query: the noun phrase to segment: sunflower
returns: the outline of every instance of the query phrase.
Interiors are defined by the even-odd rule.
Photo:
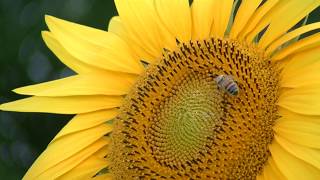
[[[44,17],[50,30],[41,32],[45,42],[61,61],[78,74],[58,80],[20,88],[13,90],[19,94],[30,95],[31,97],[0,105],[0,110],[31,112],[42,112],[64,114],[76,114],[72,120],[59,132],[25,175],[23,179],[224,179],[320,179],[320,33],[314,33],[301,39],[303,34],[320,28],[320,23],[305,24],[307,16],[320,5],[320,0],[244,0],[240,2],[231,0],[194,0],[190,6],[188,0],[114,0],[119,14],[110,20],[108,31],[99,30],[48,16]]]

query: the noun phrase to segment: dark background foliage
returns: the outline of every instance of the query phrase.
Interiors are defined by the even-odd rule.
[[[73,74],[73,72],[60,62],[46,46],[41,37],[41,30],[47,30],[44,19],[44,15],[47,14],[71,21],[101,29],[107,29],[107,25],[110,18],[116,14],[115,6],[112,0],[0,0],[0,103],[11,101],[24,97],[19,95],[14,94],[11,90],[15,88],[61,78]],[[35,159],[45,148],[58,131],[65,125],[72,116],[64,115],[55,115],[42,113],[22,113],[0,112],[0,179],[10,180],[13,179],[21,179],[23,175]]]
[[[106,29],[109,19],[116,14],[115,6],[112,0],[0,0],[0,103],[6,102],[18,99],[24,97],[15,94],[10,91],[15,88],[61,78],[74,74],[61,63],[45,45],[41,38],[41,31],[47,29],[44,20],[44,15],[47,14],[71,21],[101,29]],[[42,113],[26,113],[0,112],[0,179],[21,179],[23,175],[35,159],[45,148],[58,131],[65,125],[72,116],[62,115],[55,115]],[[320,20],[319,9],[311,15],[308,23]],[[284,16],[279,18],[285,18],[285,14]]]

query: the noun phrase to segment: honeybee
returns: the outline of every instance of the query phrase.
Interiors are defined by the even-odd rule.
[[[232,76],[228,75],[217,75],[219,76],[215,77],[215,80],[219,88],[220,88],[229,94],[233,96],[235,96],[239,94],[239,89],[238,85],[235,80],[234,80]]]

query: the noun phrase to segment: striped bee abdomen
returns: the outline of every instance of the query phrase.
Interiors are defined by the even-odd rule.
[[[227,75],[218,75],[215,79],[216,82],[219,88],[220,88],[229,94],[235,96],[239,94],[239,88],[237,84],[233,78],[231,77],[233,76]]]

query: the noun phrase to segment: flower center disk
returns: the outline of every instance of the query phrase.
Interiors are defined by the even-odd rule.
[[[111,162],[110,168],[115,179],[146,178],[178,179],[189,178],[193,179],[226,178],[237,179],[241,178],[254,179],[261,171],[269,156],[268,146],[273,138],[272,126],[278,117],[276,103],[279,92],[278,79],[279,71],[264,55],[259,49],[252,45],[242,44],[235,40],[210,38],[212,39],[179,44],[176,50],[171,52],[164,51],[164,55],[157,63],[150,65],[127,96],[121,111],[116,120],[112,136],[113,140],[111,145],[109,158]],[[234,96],[224,89],[220,87],[215,78],[220,75],[232,76],[239,89],[239,93]]]

